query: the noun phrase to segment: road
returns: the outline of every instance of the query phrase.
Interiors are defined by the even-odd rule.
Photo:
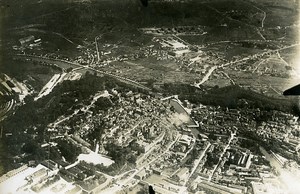
[[[214,67],[210,68],[208,72],[200,82],[200,83],[194,85],[199,88],[200,86],[201,85],[206,82],[214,71],[215,70],[219,67],[216,66],[212,66]]]
[[[245,57],[239,60],[228,62],[224,64],[222,64],[218,66],[213,66],[207,73],[202,80],[198,83],[193,84],[192,86],[194,86],[198,88],[200,88],[200,84],[201,85],[206,82],[215,70],[222,67],[226,67],[232,65],[239,64],[237,63],[245,62],[249,60],[255,59],[259,57],[262,57],[266,55],[276,54],[280,51],[294,47],[299,46],[300,44],[300,43],[295,43],[297,44],[294,44],[277,49],[273,50],[271,50],[264,52],[260,54],[257,54]]]
[[[262,63],[268,61],[269,59],[270,58],[262,60],[256,65],[257,66],[253,69],[252,73],[254,73],[259,67]]]
[[[280,171],[282,169],[282,165],[276,160],[275,159],[272,155],[267,152],[264,148],[260,146],[259,148],[262,153],[262,154],[267,158],[265,159],[269,161],[271,166],[273,167],[278,171]]]
[[[244,1],[244,2],[249,4],[259,11],[263,13],[263,17],[261,21],[261,28],[264,28],[264,22],[266,18],[266,16],[267,16],[265,11],[251,3],[247,2],[249,1]]]
[[[58,119],[54,122],[49,125],[54,127],[52,128],[54,128],[58,127],[56,126],[70,119],[76,115],[81,111],[83,112],[87,112],[94,104],[100,97],[106,97],[107,92],[106,94],[105,92],[102,94],[98,94],[100,93],[95,94],[92,100],[89,105],[87,105],[79,109],[74,110],[74,112],[70,115],[60,119],[60,118]]]
[[[229,79],[232,84],[235,85],[236,83],[234,81],[226,72],[222,71],[221,72],[222,74]]]
[[[208,181],[212,181],[211,180],[214,174],[222,160],[222,158],[226,152],[229,147],[231,142],[234,138],[235,137],[235,133],[231,133],[231,135],[228,143],[225,147],[221,155],[220,156],[219,160],[216,166],[214,167],[213,171],[210,176],[209,175]]]
[[[2,106],[1,107],[2,110],[0,112],[0,122],[1,122],[6,119],[9,114],[14,107],[15,105],[15,100],[13,99],[9,101]]]
[[[187,182],[188,182],[190,178],[193,174],[199,165],[201,161],[205,155],[206,152],[210,146],[211,145],[209,141],[206,147],[202,153],[201,154],[199,158],[195,160],[196,162],[192,169],[190,174],[189,176],[185,181],[183,185],[184,186],[185,186]]]
[[[86,69],[86,70],[90,70],[100,74],[106,75],[117,79],[122,82],[126,83],[135,87],[143,89],[149,91],[151,91],[151,89],[133,80],[120,76],[105,72],[91,67],[85,66],[75,62],[71,62],[66,60],[59,59],[55,59],[46,57],[31,55],[27,55],[17,54],[16,57],[20,57],[34,60],[39,61],[41,61],[55,64],[55,63],[59,62],[65,64],[69,66],[82,67]]]
[[[263,11],[264,17],[263,15],[262,24],[262,28],[264,28],[264,22],[266,18],[266,16],[267,16],[265,11]]]
[[[100,38],[102,38],[102,35],[98,35],[100,36],[96,36],[95,39],[96,49],[98,62],[97,60],[98,63],[100,61],[100,57],[98,45],[97,40]]]

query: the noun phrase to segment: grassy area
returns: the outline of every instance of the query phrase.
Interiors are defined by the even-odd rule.
[[[147,57],[149,58],[144,58],[133,62],[151,70],[157,70],[161,72],[165,72],[174,70],[179,67],[174,63],[174,62],[166,60],[156,60],[156,58],[152,57]]]
[[[264,5],[264,7],[262,9],[266,10],[267,14],[268,17],[266,17],[265,24],[266,27],[284,26],[288,26],[293,24],[298,21],[298,14],[294,6],[293,8],[289,7],[287,7],[288,3],[284,2],[284,4],[280,5],[274,6],[274,3],[270,5]]]
[[[154,82],[159,84],[164,83],[176,82],[183,83],[193,83],[198,75],[195,73],[186,72],[182,71],[176,71],[176,69],[180,67],[174,62],[170,60],[156,60],[153,56],[148,58],[142,58],[134,61],[126,62],[113,62],[108,66],[103,68],[103,69],[128,78],[135,80],[141,81],[148,80],[155,80]]]
[[[27,81],[27,83],[33,87],[37,91],[41,89],[51,78],[55,73],[60,73],[60,71],[47,66],[44,66],[36,62],[32,61],[28,61],[14,60],[10,57],[6,55],[5,59],[0,67],[0,71],[20,81],[28,80]]]

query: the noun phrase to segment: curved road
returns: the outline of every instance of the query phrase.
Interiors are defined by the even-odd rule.
[[[237,63],[245,62],[249,60],[258,58],[259,57],[264,57],[264,56],[278,53],[280,51],[294,47],[299,46],[300,44],[300,43],[296,43],[294,44],[280,48],[273,50],[266,51],[262,53],[248,56],[238,60],[234,61],[227,62],[227,63],[216,66],[211,67],[207,73],[199,83],[195,83],[192,85],[190,86],[194,86],[198,88],[201,86],[199,85],[201,85],[207,81],[214,71],[218,69],[218,68],[225,67],[232,65],[239,64]]]
[[[2,107],[0,107],[2,110],[0,112],[0,122],[1,122],[5,119],[6,119],[10,111],[14,108],[15,104],[15,100],[11,99],[13,100],[11,100],[8,102],[0,106]]]
[[[75,62],[72,62],[60,59],[56,59],[45,57],[30,55],[17,54],[14,56],[21,57],[34,60],[47,62],[54,63],[58,62],[73,66],[86,68],[95,72],[105,75],[115,78],[123,82],[139,88],[146,90],[151,91],[151,89],[135,81],[116,75],[99,70],[93,68],[88,66],[85,66]]]

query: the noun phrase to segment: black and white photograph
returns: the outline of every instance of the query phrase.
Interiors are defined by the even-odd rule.
[[[0,194],[300,194],[300,0],[0,0]]]

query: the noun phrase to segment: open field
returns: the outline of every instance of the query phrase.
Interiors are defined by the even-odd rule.
[[[176,71],[180,67],[173,61],[169,60],[161,60],[159,61],[154,58],[144,58],[136,61],[128,62],[113,62],[108,66],[103,68],[104,70],[111,71],[117,70],[118,74],[125,77],[129,77],[132,79],[140,81],[153,80],[157,83],[174,82],[174,81],[178,82],[189,83],[193,81],[196,74],[192,74],[187,72],[181,71]]]

